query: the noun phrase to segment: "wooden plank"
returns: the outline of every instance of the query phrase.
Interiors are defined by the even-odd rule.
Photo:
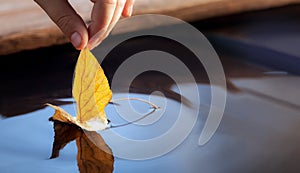
[[[0,28],[0,55],[8,54],[24,50],[32,49],[49,46],[57,44],[62,44],[68,42],[59,29],[53,23],[40,7],[31,0],[1,0],[0,5],[0,22],[2,25]],[[246,11],[263,9],[291,4],[300,3],[300,0],[249,0],[188,0],[184,1],[180,0],[137,0],[134,9],[134,15],[141,14],[147,14],[151,13],[158,14],[164,14],[176,17],[188,21],[199,20],[224,15],[232,14]],[[70,0],[71,3],[81,16],[87,21],[89,20],[90,10],[92,7],[92,3],[88,0]],[[122,33],[122,26],[115,30],[114,34]],[[134,31],[135,30],[140,28],[136,26],[132,26]],[[128,26],[126,30],[130,30],[130,26]]]

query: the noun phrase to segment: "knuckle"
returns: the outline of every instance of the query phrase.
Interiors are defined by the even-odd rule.
[[[66,32],[68,29],[69,24],[70,26],[71,20],[71,16],[69,15],[62,15],[64,16],[60,16],[56,18],[55,23],[60,27],[63,32]]]

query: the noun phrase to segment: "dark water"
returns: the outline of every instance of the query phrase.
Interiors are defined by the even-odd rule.
[[[175,149],[165,155],[153,159],[140,161],[128,160],[109,155],[119,148],[131,148],[120,143],[105,145],[106,138],[95,132],[85,133],[76,127],[47,120],[53,115],[53,110],[43,104],[48,103],[59,105],[74,116],[75,112],[71,97],[72,77],[78,53],[68,45],[59,46],[20,53],[0,58],[1,93],[0,98],[0,172],[113,172],[177,172],[299,172],[300,151],[299,147],[300,141],[300,94],[299,90],[300,78],[295,68],[297,61],[293,61],[298,55],[295,48],[289,55],[288,49],[284,52],[275,48],[280,44],[289,44],[293,45],[299,40],[284,39],[273,35],[272,39],[276,46],[267,48],[260,46],[252,52],[256,38],[250,44],[245,44],[233,34],[226,34],[231,40],[225,40],[220,35],[221,25],[225,32],[229,28],[219,24],[206,32],[215,46],[223,64],[227,80],[227,99],[225,112],[217,132],[205,146],[198,146],[198,140],[209,110],[211,88],[206,74],[200,63],[195,61],[191,58],[182,58],[195,76],[201,99],[200,110],[197,121],[190,135]],[[141,74],[132,82],[131,91],[131,97],[145,98],[154,91],[161,91],[167,98],[168,107],[157,111],[165,111],[164,117],[156,117],[155,112],[151,117],[159,119],[153,126],[142,126],[130,125],[114,129],[116,131],[130,138],[139,139],[154,137],[170,128],[178,116],[180,102],[188,104],[189,98],[180,95],[177,91],[177,86],[189,87],[189,81],[177,84],[169,77],[161,73],[152,71]],[[125,45],[109,55],[102,64],[105,71],[110,80],[119,64],[138,46],[145,47],[153,45],[149,40],[164,45],[164,41],[149,37],[132,40]],[[117,117],[112,105],[108,105],[106,109],[108,118],[115,124],[121,124],[125,121]],[[271,62],[277,66],[259,61],[263,56],[272,54],[279,52],[281,59],[277,57]],[[148,113],[148,106],[134,101],[133,106],[143,113]],[[120,96],[124,91],[121,84],[113,93]],[[160,104],[163,98],[154,95],[153,102]],[[86,135],[93,136],[101,150]],[[238,44],[244,45],[237,48],[227,46]],[[279,29],[284,32],[284,28],[278,20]],[[273,10],[262,15],[274,15]],[[234,30],[242,30],[246,28],[237,26]],[[290,15],[278,9],[280,14]],[[250,33],[245,39],[252,38]],[[240,19],[247,19],[253,14]],[[171,50],[173,43],[168,43]],[[213,20],[210,24],[219,22]],[[292,27],[289,24],[287,30]],[[131,149],[131,153],[137,152]],[[290,17],[291,21],[295,18]]]

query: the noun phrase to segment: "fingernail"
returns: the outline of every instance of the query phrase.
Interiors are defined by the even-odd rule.
[[[82,39],[79,33],[75,32],[71,35],[70,41],[71,39],[71,42],[75,48],[78,48],[80,46]]]

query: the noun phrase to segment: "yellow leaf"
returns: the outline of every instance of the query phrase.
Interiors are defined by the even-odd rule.
[[[54,115],[52,119],[64,122],[76,124],[77,125],[84,129],[93,131],[96,130],[101,130],[106,128],[108,123],[104,109],[111,99],[112,95],[107,79],[102,69],[97,60],[93,55],[88,49],[83,49],[80,53],[76,66],[72,93],[74,98],[77,103],[77,114],[76,119],[67,113],[67,112],[57,106],[49,105],[57,111]]]
[[[55,112],[53,116],[52,117],[53,120],[55,120],[67,123],[76,124],[77,124],[76,122],[76,118],[71,116],[70,114],[69,114],[63,109],[57,106],[50,104],[45,104],[53,108],[54,110],[55,108]]]

